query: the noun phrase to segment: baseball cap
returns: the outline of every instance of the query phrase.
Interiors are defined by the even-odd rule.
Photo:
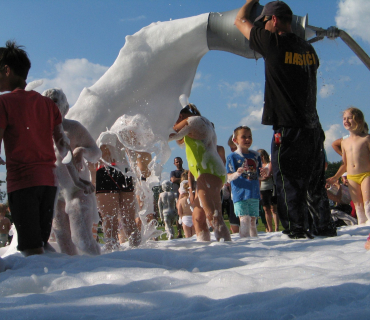
[[[270,16],[274,15],[278,17],[288,16],[292,16],[293,15],[292,11],[288,5],[285,2],[281,1],[274,1],[267,3],[264,7],[261,13],[254,21],[254,23],[259,22],[261,22],[264,17],[266,16]]]

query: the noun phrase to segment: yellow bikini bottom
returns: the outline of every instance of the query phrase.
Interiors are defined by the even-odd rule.
[[[347,174],[348,181],[349,180],[351,180],[355,182],[360,185],[365,178],[369,176],[370,176],[370,172],[366,172],[364,173],[357,174],[351,175]]]

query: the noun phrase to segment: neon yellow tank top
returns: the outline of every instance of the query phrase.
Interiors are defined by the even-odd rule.
[[[204,173],[208,173],[219,177],[224,184],[226,180],[226,169],[220,170],[220,165],[221,159],[215,159],[214,156],[208,156],[209,152],[206,156],[206,149],[202,141],[200,140],[193,139],[185,135],[184,139],[186,150],[186,155],[190,172],[191,172],[196,181],[200,175]]]

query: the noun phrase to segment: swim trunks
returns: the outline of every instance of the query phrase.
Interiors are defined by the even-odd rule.
[[[113,163],[112,166],[107,166],[103,165],[98,168],[96,172],[96,193],[108,193],[129,192],[134,192],[134,187],[132,177],[128,177],[124,175],[121,171],[115,169]],[[125,172],[129,171],[126,168]]]
[[[258,217],[259,215],[259,199],[246,199],[248,200],[244,200],[234,203],[235,216],[236,215],[238,217],[245,216]]]
[[[185,136],[184,140],[186,148],[186,155],[188,163],[189,169],[193,175],[196,181],[201,174],[206,173],[214,175],[220,178],[224,184],[226,181],[226,171],[218,154],[214,155],[207,151],[202,141],[190,138],[189,136]],[[219,157],[220,159],[215,158]]]
[[[188,227],[192,227],[193,225],[192,216],[182,216],[181,221],[182,219],[182,224],[183,224]]]
[[[370,172],[366,172],[364,173],[357,174],[351,175],[347,174],[347,179],[355,182],[360,185],[365,178],[369,176],[370,176]]]

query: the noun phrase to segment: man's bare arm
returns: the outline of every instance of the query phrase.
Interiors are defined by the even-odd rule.
[[[241,8],[237,14],[234,24],[245,37],[249,40],[250,38],[250,34],[251,30],[253,27],[253,23],[250,19],[250,15],[252,8],[254,4],[259,2],[259,0],[247,0],[243,7],[241,7]]]

